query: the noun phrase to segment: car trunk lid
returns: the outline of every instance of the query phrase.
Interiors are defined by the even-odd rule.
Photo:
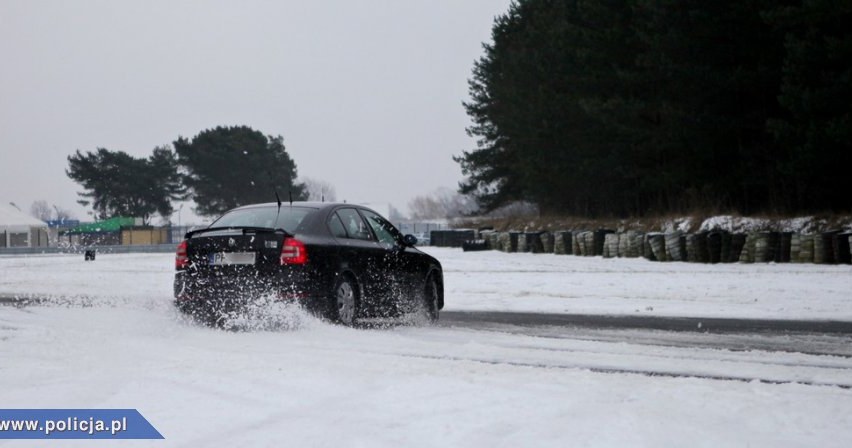
[[[209,228],[187,233],[187,255],[193,268],[197,271],[211,271],[222,274],[233,273],[255,270],[262,274],[279,266],[281,250],[285,237],[290,235],[282,229],[274,229],[250,227],[229,227],[227,228]]]

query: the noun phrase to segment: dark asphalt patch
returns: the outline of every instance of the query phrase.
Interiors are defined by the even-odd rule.
[[[440,324],[444,326],[462,326],[472,324],[497,324],[536,327],[546,326],[621,329],[641,329],[688,332],[723,333],[749,333],[762,332],[781,333],[785,332],[852,335],[852,322],[820,320],[785,320],[684,317],[609,315],[526,313],[520,312],[473,311],[441,311]]]

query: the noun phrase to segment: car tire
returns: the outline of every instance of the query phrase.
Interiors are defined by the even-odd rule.
[[[330,320],[337,323],[348,326],[352,326],[356,325],[359,316],[360,300],[358,287],[354,280],[348,275],[344,275],[339,276],[332,293],[330,308]]]
[[[428,323],[433,324],[437,322],[439,318],[439,291],[437,282],[435,279],[434,275],[430,275],[426,280],[423,291],[422,308]]]
[[[195,322],[210,327],[220,327],[221,325],[222,317],[212,305],[208,304],[200,304],[195,302],[183,301],[175,301],[175,306],[182,315]]]

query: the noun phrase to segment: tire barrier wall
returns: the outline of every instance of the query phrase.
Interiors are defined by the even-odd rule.
[[[541,237],[541,232],[535,232],[531,233],[525,232],[518,235],[517,251],[520,252],[543,253],[544,251],[543,243]]]
[[[553,234],[553,252],[556,254],[565,255],[569,255],[573,254],[573,242],[572,233],[568,231],[558,231]]]
[[[833,231],[814,234],[795,234],[787,232],[757,232],[745,234],[716,231],[693,233],[674,232],[664,233],[645,233],[634,231],[616,233],[610,230],[580,231],[530,232],[481,232],[474,250],[492,249],[509,252],[548,253],[560,255],[599,256],[607,258],[635,258],[642,257],[652,261],[678,261],[696,263],[785,263],[852,264],[852,232]]]
[[[554,238],[552,233],[546,232],[542,232],[539,236],[542,245],[542,249],[544,253],[554,253],[555,249],[554,248]]]
[[[667,259],[673,261],[686,261],[685,250],[685,237],[682,232],[676,231],[676,232],[665,234],[665,247],[667,255]]]
[[[476,238],[476,230],[432,230],[430,233],[430,245],[440,247],[462,247],[463,243],[468,240],[472,240]]]
[[[606,234],[604,242],[603,252],[602,256],[605,258],[611,258],[616,257],[618,253],[619,239],[619,234],[615,233],[610,234]]]
[[[483,239],[479,239],[475,240],[468,240],[463,242],[462,246],[462,250],[466,252],[469,251],[481,251],[488,250],[488,245],[487,240]]]
[[[586,234],[591,232],[578,232],[574,234],[573,243],[573,254],[579,256],[585,256],[586,252]]]
[[[709,263],[709,252],[707,247],[708,233],[699,233],[697,234],[689,234],[685,236],[685,241],[686,261],[696,263]]]
[[[651,234],[648,239],[651,250],[651,257],[647,257],[656,261],[669,261],[665,245],[665,234]]]

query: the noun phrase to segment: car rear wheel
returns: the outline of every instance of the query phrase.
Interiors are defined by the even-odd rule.
[[[354,326],[357,322],[359,304],[359,300],[357,286],[349,276],[344,275],[339,278],[336,284],[332,304],[331,317],[333,321],[349,326]]]

